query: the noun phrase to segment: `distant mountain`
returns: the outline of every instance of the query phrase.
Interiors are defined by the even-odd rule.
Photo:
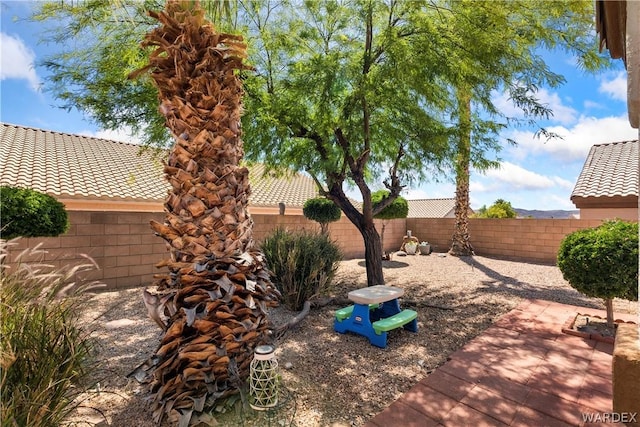
[[[579,214],[579,210],[529,210],[517,208],[514,208],[519,218],[524,218],[531,217],[541,219],[566,219],[573,218]]]

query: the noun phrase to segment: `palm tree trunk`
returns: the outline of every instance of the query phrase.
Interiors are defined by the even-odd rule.
[[[254,246],[251,219],[247,211],[249,188],[247,168],[238,166],[243,154],[240,125],[241,104],[243,91],[238,72],[244,69],[245,47],[240,36],[217,33],[205,19],[199,4],[188,1],[168,1],[164,12],[150,13],[162,25],[148,34],[143,45],[155,47],[147,67],[159,92],[160,110],[176,140],[165,165],[165,175],[172,186],[165,203],[166,220],[163,224],[152,222],[152,229],[168,242],[171,258],[158,264],[168,268],[168,273],[156,275],[156,286],[172,307],[165,334],[150,364],[153,370],[151,389],[155,392],[154,419],[159,423],[166,414],[172,420],[190,418],[192,413],[217,405],[216,401],[237,392],[247,378],[254,348],[265,339],[268,331],[266,308],[277,303],[278,294],[272,284],[261,253]]]
[[[469,241],[469,230],[468,213],[470,209],[469,184],[469,171],[471,144],[471,97],[468,91],[458,88],[457,92],[459,107],[459,137],[457,142],[456,171],[456,199],[454,213],[455,211],[455,226],[452,238],[452,245],[448,253],[454,256],[467,256],[473,254],[473,249]]]

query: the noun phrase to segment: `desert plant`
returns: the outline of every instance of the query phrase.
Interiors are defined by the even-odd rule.
[[[274,281],[282,295],[282,302],[293,310],[300,310],[306,300],[317,294],[322,293],[330,285],[342,256],[340,249],[326,235],[305,231],[292,232],[279,228],[265,238],[261,246],[267,260],[268,265],[274,274]]]
[[[305,217],[311,220],[319,222],[321,227],[321,232],[326,235],[328,234],[328,223],[338,221],[341,215],[341,209],[332,201],[323,197],[308,199],[304,204],[303,209],[303,213]]]
[[[50,266],[41,264],[21,262],[23,258],[33,259],[41,252],[37,248],[24,251],[18,258],[17,262],[10,265],[4,263],[8,253],[7,249],[14,241],[0,241],[0,415],[2,426],[58,426],[80,403],[77,397],[89,387],[88,378],[92,370],[93,342],[84,324],[81,328],[78,318],[83,302],[80,294],[93,285],[73,282],[76,274],[94,266],[90,264],[67,266],[57,270]]]
[[[66,232],[69,227],[68,215],[63,204],[51,196],[31,189],[5,186],[0,186],[0,208],[2,212],[2,224],[0,228],[0,234],[3,239],[10,239],[21,236],[26,237],[36,237],[57,236]]]
[[[557,259],[558,266],[562,272],[565,279],[577,290],[588,296],[603,298],[606,306],[608,326],[613,327],[613,309],[612,300],[616,297],[634,301],[638,301],[638,224],[619,220],[605,222],[597,227],[575,231],[564,238],[560,246]]]
[[[381,242],[383,257],[385,253],[384,248],[384,234],[387,222],[385,222],[391,219],[406,218],[408,214],[408,201],[399,195],[394,201],[373,217],[377,219],[382,219]],[[379,190],[371,194],[372,203],[375,205],[379,204],[383,199],[389,195],[389,191],[385,190]]]

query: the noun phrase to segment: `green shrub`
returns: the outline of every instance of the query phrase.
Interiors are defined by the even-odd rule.
[[[382,252],[385,254],[384,245],[384,236],[387,220],[403,218],[407,217],[409,208],[407,200],[400,196],[398,196],[394,201],[373,217],[377,219],[382,219],[382,227],[380,236]],[[371,203],[375,206],[381,202],[386,197],[391,193],[386,190],[379,190],[371,194]]]
[[[324,235],[328,233],[328,223],[338,221],[341,215],[341,209],[332,201],[326,198],[321,197],[319,198],[308,199],[303,206],[303,213],[305,217],[311,220],[319,222],[321,227],[321,231]]]
[[[0,209],[2,213],[2,224],[0,228],[0,233],[3,239],[10,239],[21,236],[26,237],[38,237],[57,236],[67,231],[69,227],[68,217],[64,205],[51,196],[34,190],[21,188],[2,186],[0,190]]]
[[[87,380],[92,368],[93,344],[86,330],[79,326],[78,317],[82,303],[80,293],[90,286],[74,283],[76,273],[89,267],[85,265],[54,270],[51,266],[18,262],[9,266],[4,263],[7,256],[7,248],[12,242],[0,241],[0,417],[2,426],[27,426],[31,427],[58,426],[80,404],[75,398],[88,388]],[[23,251],[23,256],[33,257],[38,250]]]
[[[331,283],[342,256],[339,248],[326,235],[304,231],[292,232],[279,228],[266,237],[261,246],[266,258],[268,265],[275,277],[275,283],[282,295],[282,302],[292,310],[301,310],[304,302],[312,297],[325,291]]]
[[[382,211],[375,215],[375,218],[386,220],[391,219],[406,218],[408,214],[408,201],[399,195],[393,202],[382,210]],[[386,190],[379,190],[371,194],[371,201],[374,206],[380,203],[390,192]]]
[[[602,298],[606,301],[607,308],[607,316],[610,324],[613,320],[611,300],[616,297],[634,301],[638,301],[638,224],[618,220],[606,222],[595,228],[578,230],[566,236],[561,243],[557,259],[558,266],[562,272],[565,279],[577,290],[588,296]]]

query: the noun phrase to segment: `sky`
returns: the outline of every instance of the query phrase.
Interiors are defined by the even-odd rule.
[[[489,206],[498,199],[509,201],[514,208],[548,210],[571,210],[576,209],[569,197],[592,145],[638,139],[638,129],[632,129],[628,121],[626,104],[627,78],[622,61],[615,61],[613,67],[595,75],[584,72],[575,65],[575,59],[562,52],[545,54],[551,69],[565,76],[567,82],[557,89],[541,88],[537,95],[540,101],[553,110],[554,114],[550,120],[542,121],[537,124],[563,137],[549,141],[535,138],[536,127],[505,130],[501,136],[504,141],[509,137],[517,142],[516,146],[505,145],[499,154],[500,168],[480,173],[472,170],[470,182],[471,207],[476,209],[484,205]],[[136,142],[124,130],[117,132],[104,130],[75,109],[70,111],[60,108],[61,103],[51,96],[45,83],[47,70],[37,64],[56,49],[55,45],[40,43],[41,25],[26,20],[30,15],[31,2],[25,1],[1,1],[0,3],[0,121],[7,123],[49,130],[131,142]],[[441,198],[455,198],[453,177],[439,176],[404,190],[403,196],[408,199]],[[508,116],[518,114],[506,96],[496,93],[495,102]],[[355,192],[348,193],[358,199]]]

